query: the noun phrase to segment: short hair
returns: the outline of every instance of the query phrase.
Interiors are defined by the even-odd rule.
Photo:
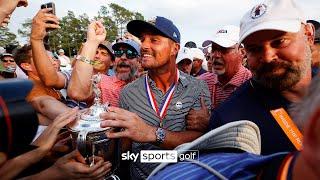
[[[21,68],[21,64],[24,63],[31,63],[31,56],[32,58],[31,52],[30,54],[32,48],[30,47],[32,46],[27,44],[22,47],[15,50],[14,57],[16,64],[26,73],[26,71],[22,68]]]

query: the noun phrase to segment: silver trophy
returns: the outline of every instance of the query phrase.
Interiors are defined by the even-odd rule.
[[[78,149],[81,154],[86,160],[89,165],[94,165],[94,156],[103,157],[105,161],[110,161],[112,164],[112,170],[109,175],[113,174],[116,169],[118,168],[120,159],[120,148],[119,139],[110,139],[106,137],[106,132],[114,132],[118,130],[110,127],[102,128],[100,126],[101,120],[99,116],[102,112],[108,111],[109,104],[103,104],[101,100],[101,91],[99,87],[99,84],[101,80],[101,74],[97,74],[93,76],[92,82],[94,95],[94,103],[90,108],[80,112],[77,117],[77,120],[69,125],[68,127],[71,132],[73,147]]]

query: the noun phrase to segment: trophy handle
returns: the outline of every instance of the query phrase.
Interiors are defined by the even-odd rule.
[[[86,142],[88,131],[80,131],[78,134],[76,146],[82,156],[85,158],[88,156],[87,147],[87,142]]]

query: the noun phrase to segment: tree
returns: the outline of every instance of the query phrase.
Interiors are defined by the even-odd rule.
[[[12,34],[7,27],[0,27],[0,47],[1,47],[17,46],[18,45],[18,41],[16,40],[16,36],[13,32]]]
[[[21,37],[26,38],[30,39],[28,38],[30,38],[32,23],[32,19],[28,18],[23,24],[22,22],[22,29],[18,29],[18,33]]]
[[[87,27],[90,22],[88,15],[84,14],[76,17],[73,11],[68,11],[67,15],[61,18],[60,23],[60,29],[49,31],[48,35],[49,39],[48,43],[52,51],[56,51],[61,48],[65,50],[66,55],[70,56],[76,54],[82,43],[85,42],[86,36]],[[103,19],[103,23],[107,31],[107,35],[106,39],[111,42],[115,40],[118,35],[122,36],[124,32],[124,29],[127,23],[132,20],[135,19],[143,20],[144,18],[141,13],[136,12],[132,12],[116,4],[112,3],[108,6],[101,6],[97,16],[93,19]],[[29,38],[30,36],[32,24],[32,20],[28,19],[22,24],[22,28],[18,30],[20,36]]]
[[[115,23],[118,29],[118,34],[121,38],[122,37],[125,31],[124,30],[128,22],[135,19],[144,20],[144,18],[141,14],[137,12],[133,12],[126,9],[114,3],[112,3],[108,6],[111,8],[111,16]]]

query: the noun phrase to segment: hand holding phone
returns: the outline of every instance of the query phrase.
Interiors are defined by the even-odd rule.
[[[55,7],[55,3],[51,2],[44,4],[41,5],[41,9],[50,8],[52,8],[52,10],[48,12],[55,15],[56,15]]]

